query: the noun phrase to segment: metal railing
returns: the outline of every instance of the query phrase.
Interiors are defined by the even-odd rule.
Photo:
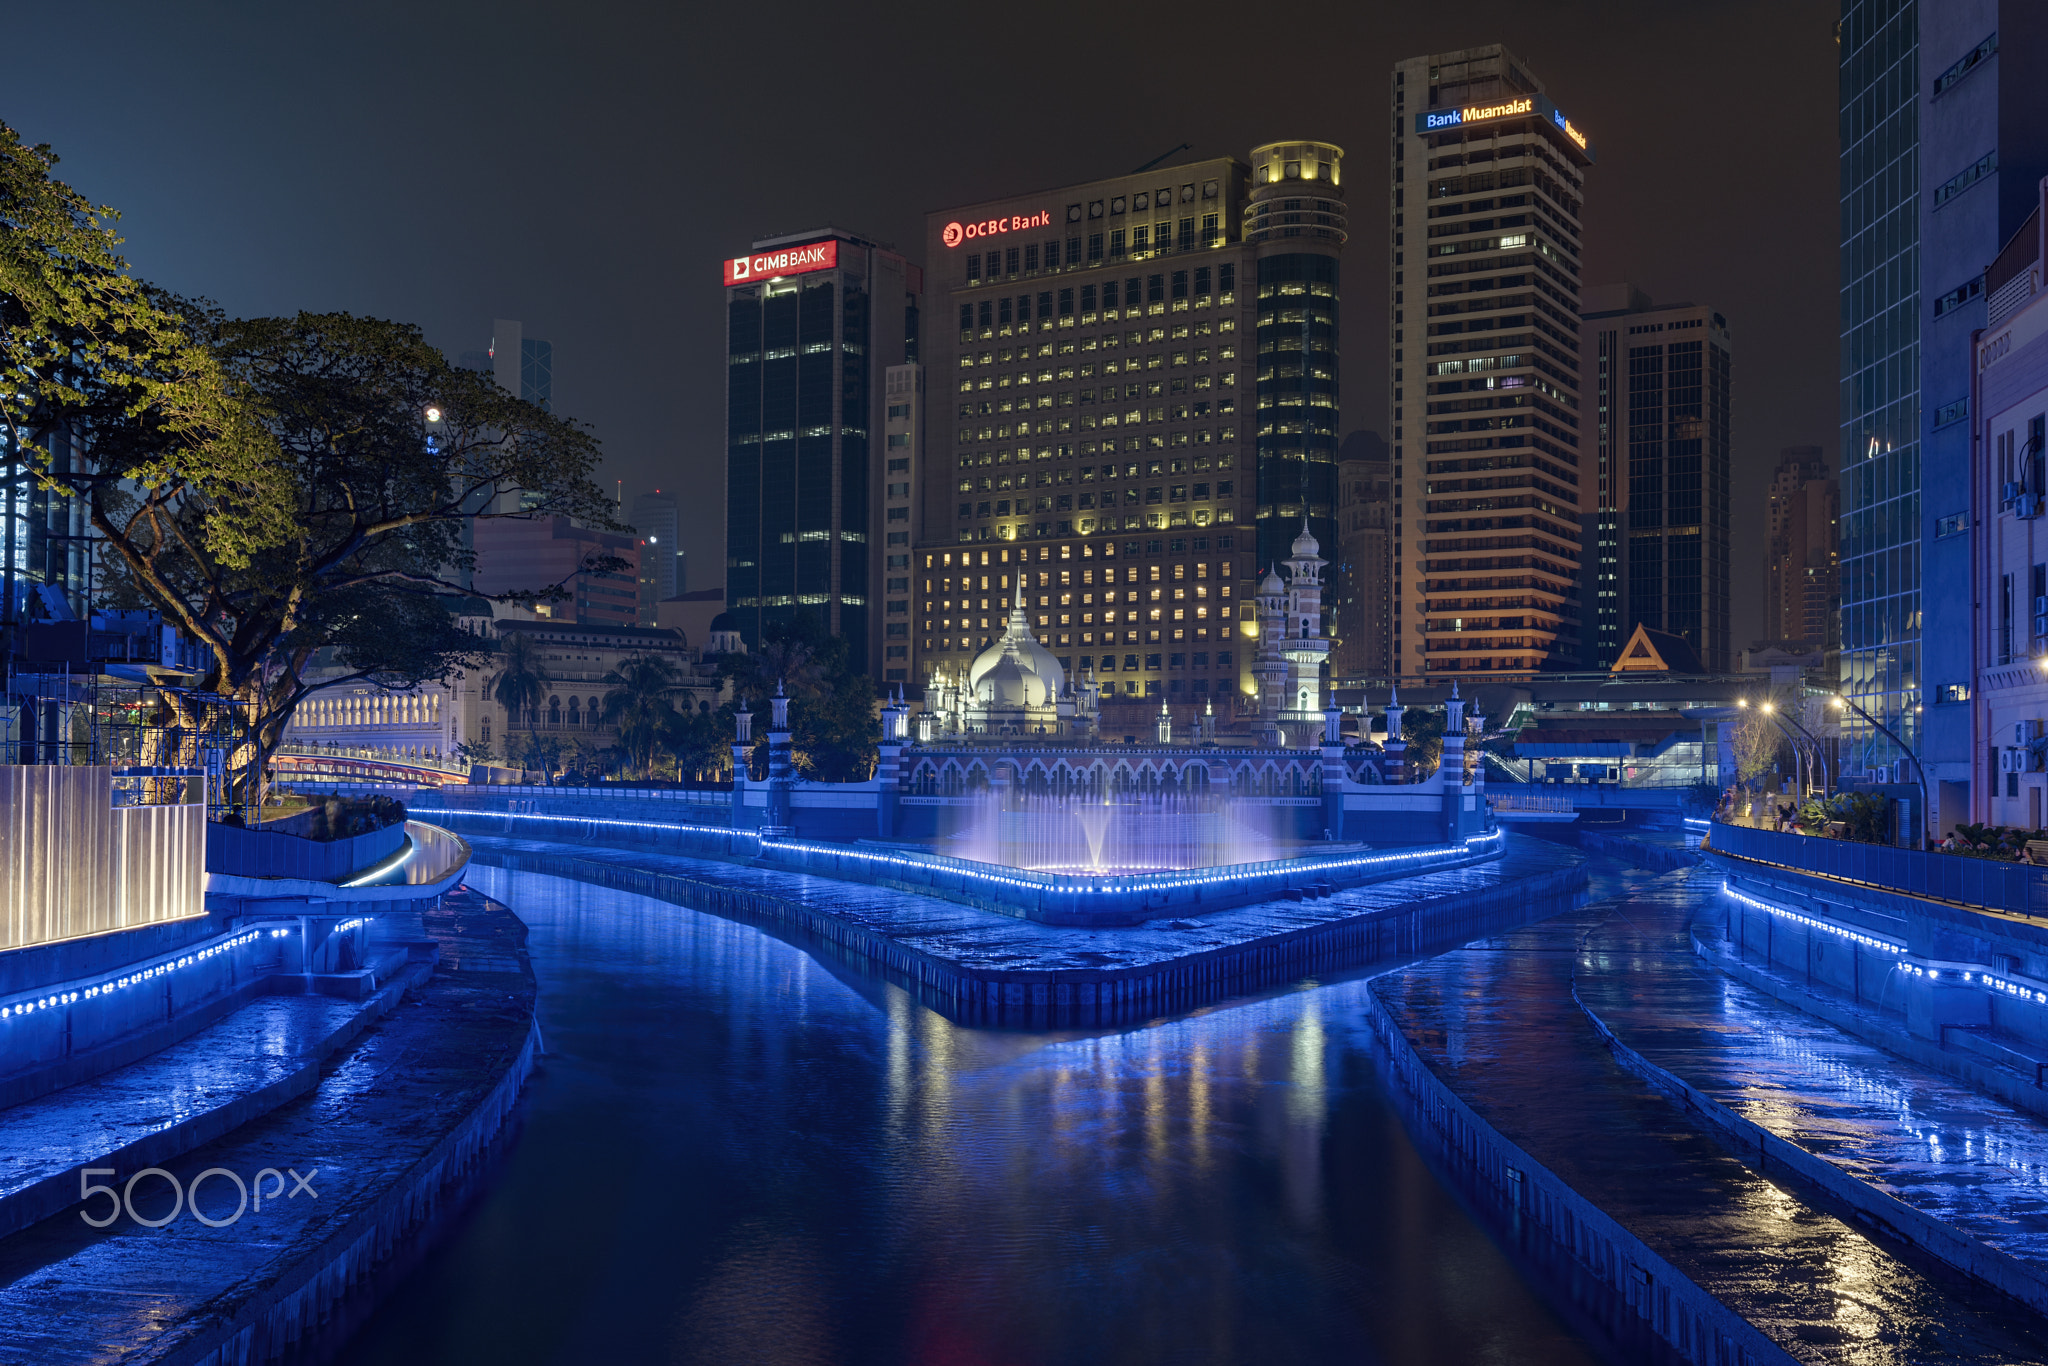
[[[1752,828],[1716,820],[1707,838],[1710,850],[1788,868],[1972,908],[2028,917],[2048,916],[2048,866],[2038,866]]]

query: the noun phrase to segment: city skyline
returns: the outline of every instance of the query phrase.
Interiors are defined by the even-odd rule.
[[[931,71],[930,107],[974,109],[972,120],[930,120],[909,92],[875,92],[821,130],[802,101],[771,107],[776,171],[744,171],[700,206],[683,198],[690,177],[644,179],[640,165],[689,159],[669,150],[680,138],[754,137],[724,96],[739,78],[708,66],[689,81],[655,77],[651,54],[681,52],[695,70],[688,23],[594,18],[581,71],[552,77],[545,48],[511,24],[482,38],[409,14],[410,43],[368,53],[313,106],[360,108],[362,119],[315,120],[287,106],[255,132],[247,113],[263,84],[142,118],[117,80],[97,102],[61,99],[48,70],[21,73],[17,116],[30,141],[51,141],[85,194],[123,205],[130,253],[145,276],[247,314],[329,306],[416,320],[451,355],[477,346],[480,318],[515,315],[569,358],[555,382],[555,410],[594,424],[607,446],[607,475],[633,492],[720,477],[723,409],[718,263],[760,239],[810,223],[849,222],[914,258],[926,209],[1128,171],[1185,141],[1184,163],[1294,136],[1326,138],[1346,149],[1350,187],[1342,431],[1392,429],[1381,371],[1388,366],[1384,105],[1364,97],[1403,56],[1500,40],[1525,57],[1599,143],[1601,185],[1584,222],[1588,280],[1632,279],[1656,297],[1712,299],[1745,338],[1746,386],[1733,420],[1736,487],[1762,482],[1782,446],[1834,442],[1834,283],[1793,264],[1836,242],[1833,6],[1749,6],[1734,20],[1582,5],[1542,24],[1512,6],[1478,6],[1445,23],[1396,11],[1331,10],[1320,22],[1331,34],[1278,101],[1231,92],[1192,102],[1168,97],[1174,80],[1137,71],[1115,91],[1076,102],[992,104],[941,55],[982,20],[955,15],[944,38],[918,35],[904,59]],[[270,52],[357,42],[315,17],[263,16],[197,52],[176,24],[141,10],[96,35],[99,56],[115,72],[182,52],[191,68],[283,69]],[[525,137],[414,158],[382,155],[406,127],[460,127],[463,106],[498,107]],[[1762,532],[1737,519],[1731,639],[1741,645],[1761,630]],[[518,189],[529,144],[564,152],[573,144],[592,149],[563,174],[576,193],[537,200]],[[1208,60],[1216,27],[1196,19],[1145,40],[1169,69]],[[723,559],[718,507],[700,498],[685,505],[683,539],[706,572]],[[1644,118],[1672,85],[1726,92],[1709,123]],[[216,138],[256,142],[276,154],[201,165],[182,147]],[[929,124],[934,145],[912,168],[890,159],[889,129]],[[838,48],[822,41],[787,55],[798,71],[838,60]],[[65,35],[25,16],[22,41],[61,51]],[[1004,37],[1020,57],[1062,40],[1027,29]],[[532,101],[507,106],[496,83],[519,76],[537,87]],[[359,193],[337,199],[335,169],[362,176]],[[370,91],[396,99],[394,116],[363,105]],[[847,29],[838,38],[871,46],[880,36]],[[1657,51],[1655,64],[1619,60],[1628,51]],[[260,183],[236,168],[274,162]],[[628,121],[627,90],[650,106]]]

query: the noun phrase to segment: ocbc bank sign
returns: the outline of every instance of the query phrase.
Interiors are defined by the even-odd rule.
[[[1014,215],[964,223],[957,221],[949,222],[942,231],[942,243],[949,249],[960,246],[963,242],[1049,226],[1051,221],[1049,210],[1032,215]]]

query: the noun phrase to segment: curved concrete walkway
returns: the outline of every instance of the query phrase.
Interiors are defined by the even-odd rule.
[[[1374,980],[1375,993],[1427,1067],[1484,1123],[1511,1141],[1709,1294],[1802,1362],[1886,1366],[1936,1362],[2048,1361],[2048,1324],[2013,1301],[1920,1253],[1886,1245],[1747,1167],[1621,1064],[1572,996],[1576,965],[1624,974],[1650,1010],[1675,989],[1672,977],[1694,974],[1684,928],[1701,900],[1686,874],[1629,874],[1610,882],[1612,894],[1574,911]]]

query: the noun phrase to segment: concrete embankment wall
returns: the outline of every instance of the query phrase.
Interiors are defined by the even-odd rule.
[[[1651,843],[1622,834],[1613,834],[1579,826],[1570,827],[1578,847],[1590,853],[1600,853],[1656,871],[1672,871],[1693,866],[1701,862],[1698,849],[1685,849],[1670,845]]]
[[[333,1309],[417,1231],[429,1225],[482,1161],[514,1110],[541,1048],[537,1024],[508,1070],[484,1100],[397,1184],[244,1304],[239,1313],[203,1342],[188,1342],[167,1353],[144,1353],[136,1360],[162,1366],[246,1366],[284,1356],[315,1337]]]
[[[2044,1313],[2048,1313],[2048,1278],[2038,1269],[1966,1235],[1940,1219],[1902,1201],[1740,1115],[1671,1072],[1650,1062],[1615,1036],[1598,1014],[1586,1007],[1574,989],[1573,998],[1621,1065],[1667,1096],[1701,1116],[1730,1148],[1763,1175],[1773,1166],[1793,1174],[1888,1230],[1895,1236]]]
[[[297,953],[297,940],[281,943],[262,930],[230,933],[223,917],[210,916],[0,954],[0,1108],[23,1103],[143,1058],[212,1025],[265,991],[285,952]]]
[[[1428,1068],[1375,994],[1371,999],[1371,1023],[1389,1052],[1394,1073],[1415,1103],[1423,1122],[1422,1137],[1433,1143],[1440,1155],[1469,1179],[1465,1184],[1526,1235],[1547,1242],[1555,1254],[1570,1259],[1623,1300],[1655,1335],[1688,1360],[1715,1364],[1736,1360],[1758,1363],[1792,1363],[1792,1356],[1483,1120]]]
[[[812,951],[823,951],[863,972],[877,973],[913,992],[921,1003],[956,1021],[1040,1028],[1115,1025],[1191,1008],[1302,978],[1448,947],[1554,914],[1585,881],[1583,867],[1575,866],[1477,891],[1434,898],[1231,947],[1128,969],[1014,970],[962,968],[896,942],[866,927],[783,898],[679,876],[578,858],[573,850],[551,853],[478,848],[474,861],[515,870],[552,874],[663,900],[771,930]]]

